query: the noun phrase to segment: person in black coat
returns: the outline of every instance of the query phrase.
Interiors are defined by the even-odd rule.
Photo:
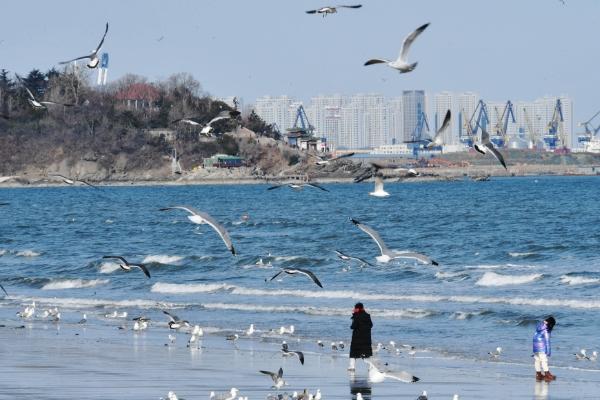
[[[355,362],[357,358],[368,358],[372,356],[371,331],[373,324],[371,320],[370,315],[366,312],[362,303],[357,303],[354,308],[353,312],[351,329],[353,330],[352,339],[350,349],[350,362],[348,370],[353,371],[355,370]]]

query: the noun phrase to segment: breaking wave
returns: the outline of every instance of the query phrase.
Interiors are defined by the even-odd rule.
[[[180,256],[158,255],[149,255],[143,259],[142,263],[150,263],[169,264],[173,264],[178,262],[180,261],[185,257]]]
[[[42,254],[31,250],[24,250],[22,251],[18,251],[16,254],[16,256],[25,257],[36,257]]]
[[[600,279],[598,278],[591,278],[579,276],[574,276],[564,275],[559,279],[561,279],[561,283],[568,285],[576,285],[595,284],[600,283]]]
[[[514,275],[503,275],[497,274],[493,272],[486,272],[476,283],[476,285],[490,287],[512,285],[517,285],[526,284],[537,280],[541,278],[542,274]]]
[[[109,282],[109,280],[103,279],[88,280],[78,279],[67,279],[65,280],[54,281],[44,285],[41,289],[44,290],[54,290],[73,289],[94,287],[100,285],[105,284]]]

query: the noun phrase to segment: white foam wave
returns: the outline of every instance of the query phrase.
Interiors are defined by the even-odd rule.
[[[497,274],[493,272],[486,272],[476,283],[476,285],[481,286],[493,287],[497,286],[516,285],[526,284],[537,280],[541,278],[542,274],[514,275],[503,275]]]
[[[461,311],[457,311],[453,313],[452,313],[451,317],[452,319],[461,320],[466,320],[471,318],[475,316],[481,315],[482,313],[481,311],[473,312]]]
[[[149,255],[143,259],[142,263],[150,263],[169,264],[173,264],[178,262],[182,260],[183,258],[184,257],[180,256],[158,255]]]
[[[593,284],[600,283],[600,279],[596,278],[591,278],[576,276],[572,276],[564,275],[559,279],[561,279],[561,283],[568,285],[578,285]]]
[[[0,256],[2,256],[6,254],[7,252],[7,250],[1,249],[0,250]]]
[[[506,267],[502,265],[489,265],[483,264],[481,265],[468,265],[463,267],[466,269],[478,269],[483,270],[496,269]]]
[[[534,252],[509,252],[508,254],[509,256],[517,258],[518,257],[525,257],[537,254]]]
[[[215,303],[203,303],[202,306],[207,309],[218,310],[232,310],[252,312],[277,313],[300,313],[317,316],[344,316],[348,315],[348,309],[344,308],[289,306],[268,306],[249,304]],[[419,309],[404,309],[400,310],[380,309],[369,309],[371,315],[381,318],[398,319],[419,319],[428,317],[436,314],[432,311]]]
[[[178,284],[156,283],[152,286],[151,292],[178,294],[207,293],[222,291],[227,291],[231,294],[240,296],[317,298],[332,299],[342,299],[350,302],[363,300],[368,301],[396,301],[430,303],[445,303],[449,302],[469,304],[504,304],[528,306],[553,307],[584,309],[600,309],[600,300],[590,300],[546,298],[507,297],[465,296],[450,295],[446,296],[438,295],[408,295],[363,293],[352,291],[336,291],[326,290],[312,291],[298,290],[256,289],[224,284]]]
[[[174,284],[157,282],[152,286],[151,291],[152,292],[170,294],[181,294],[204,293],[211,293],[226,290],[230,290],[236,287],[232,285],[222,284]]]
[[[116,263],[110,262],[103,262],[100,267],[99,272],[104,274],[108,274],[120,269],[120,265]]]
[[[40,255],[41,254],[31,250],[24,250],[16,253],[16,256],[25,257],[36,257]]]
[[[62,298],[54,297],[50,298],[40,297],[12,296],[16,299],[18,299],[25,303],[30,303],[33,301],[40,304],[62,307],[64,308],[77,309],[95,307],[101,307],[105,309],[124,308],[137,308],[141,309],[164,308],[174,309],[184,307],[186,304],[164,303],[159,303],[155,301],[141,299],[127,300],[110,300],[83,298]]]
[[[110,281],[103,279],[88,280],[78,279],[68,279],[64,280],[55,281],[45,284],[42,288],[42,290],[54,290],[73,289],[94,287],[100,285],[108,283]]]
[[[468,278],[468,275],[462,272],[436,272],[435,277],[441,280],[460,278],[459,280],[464,280]]]

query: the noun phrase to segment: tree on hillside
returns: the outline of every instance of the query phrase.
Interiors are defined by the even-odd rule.
[[[12,98],[15,93],[15,83],[9,76],[9,72],[3,68],[0,72],[0,114],[7,116],[11,108]]]
[[[252,110],[252,111],[245,121],[244,120],[245,127],[253,131],[260,136],[265,136],[278,140],[282,137],[279,132],[273,129],[273,125],[266,124],[265,121]]]

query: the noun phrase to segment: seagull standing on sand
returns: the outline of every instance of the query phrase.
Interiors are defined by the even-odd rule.
[[[126,259],[121,256],[104,255],[102,259],[116,259],[120,260],[124,264],[119,264],[120,268],[126,271],[130,271],[132,267],[136,267],[138,268],[149,278],[151,277],[149,272],[145,265],[143,264],[139,264],[129,263]]]
[[[376,231],[369,227],[350,217],[351,222],[361,230],[369,235],[377,244],[381,252],[381,256],[376,257],[377,261],[384,263],[386,263],[393,259],[399,258],[412,259],[424,264],[431,264],[436,266],[439,265],[438,263],[427,256],[419,253],[404,251],[406,252],[401,252],[394,250],[390,250]]]
[[[490,139],[489,134],[486,130],[482,128],[481,143],[474,142],[473,148],[478,152],[484,155],[491,153],[500,163],[507,171],[507,167],[504,158],[501,153],[497,150],[493,144]]]
[[[427,393],[426,391],[423,391],[421,395],[416,399],[418,400],[428,400]]]
[[[245,331],[246,336],[252,336],[255,331],[254,324],[250,324],[249,328]]]
[[[324,288],[323,287],[321,283],[314,273],[306,269],[294,268],[282,268],[282,270],[266,281],[271,281],[273,280],[282,274],[295,275],[299,274],[302,275],[306,276],[312,280],[315,284],[322,288]]]
[[[188,206],[173,206],[171,207],[161,208],[160,211],[166,211],[176,209],[180,209],[186,211],[192,215],[187,216],[190,221],[196,224],[207,224],[211,226],[219,235],[227,247],[230,252],[234,255],[236,254],[235,250],[230,237],[226,229],[213,218],[209,214],[199,211],[192,207]]]
[[[261,370],[259,372],[270,376],[274,383],[273,388],[278,389],[282,389],[280,388],[287,384],[286,383],[283,379],[283,370],[284,369],[280,368],[277,374],[269,371]]]
[[[499,358],[502,352],[502,347],[497,347],[494,352],[488,352],[488,355],[491,357],[489,358],[497,359]]]
[[[235,400],[239,394],[239,390],[236,388],[231,388],[229,393],[227,394],[217,394],[213,391],[210,392],[209,400]]]
[[[440,147],[444,145],[443,134],[450,125],[451,117],[451,111],[447,110],[443,123],[437,131],[433,139],[426,139],[410,141],[406,141],[403,143],[419,143],[423,142],[426,149],[431,149],[435,147]]]
[[[407,58],[409,50],[412,44],[415,40],[429,25],[429,23],[426,23],[418,28],[404,39],[401,51],[399,57],[394,61],[383,59],[371,59],[367,61],[364,65],[366,66],[374,64],[383,63],[387,64],[388,66],[397,70],[401,73],[406,73],[414,70],[418,64],[417,62],[410,64],[408,63]]]
[[[91,54],[84,56],[78,57],[67,61],[59,62],[59,64],[67,64],[77,60],[86,59],[91,59],[87,64],[87,68],[94,69],[99,65],[100,61],[98,54],[104,42],[109,26],[108,21],[106,24],[105,31],[100,42],[95,50],[92,50]]]
[[[396,372],[383,372],[378,369],[372,361],[365,359],[364,360],[368,365],[368,373],[369,381],[373,383],[378,383],[382,382],[387,378],[393,379],[408,383],[412,383],[416,382],[420,380],[419,378],[409,373],[404,371]]]
[[[357,5],[345,5],[329,6],[325,6],[318,9],[310,10],[306,11],[307,14],[322,14],[325,18],[328,14],[332,14],[337,13],[337,9],[341,8],[356,9],[360,8],[363,6],[360,4]]]
[[[32,317],[34,315],[36,306],[35,301],[32,304],[26,307],[21,311],[16,314],[23,319],[28,319]]]

